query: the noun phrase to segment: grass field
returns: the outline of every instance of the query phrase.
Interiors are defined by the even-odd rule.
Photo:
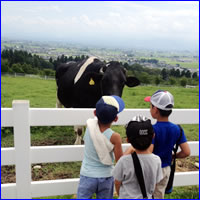
[[[177,66],[175,65],[178,64],[182,67],[185,68],[194,69],[198,69],[199,67],[199,63],[197,59],[195,60],[196,59],[191,60],[191,58],[181,58],[179,59],[183,61],[181,62],[182,61],[177,61],[177,60],[173,58],[163,57],[145,57],[143,58],[150,59],[155,59],[160,61],[158,62],[162,62],[163,61],[167,63],[165,64],[169,64],[173,66]]]
[[[159,61],[164,61],[168,64],[176,66],[176,64],[179,64],[181,67],[188,68],[198,69],[199,67],[199,62],[197,61],[193,61],[185,59],[187,58],[182,58],[182,59],[184,62],[177,61],[173,59],[169,58],[158,58]]]
[[[56,101],[56,84],[54,80],[31,79],[24,77],[6,77],[2,76],[1,79],[1,107],[12,107],[12,101],[22,99],[26,100],[30,100],[30,106],[33,107],[47,108],[51,108],[55,107]],[[139,87],[131,88],[125,87],[124,89],[122,98],[123,98],[125,102],[126,108],[149,108],[149,104],[144,101],[144,97],[152,95],[155,91],[159,89],[168,90],[173,94],[175,101],[175,108],[199,108],[199,87],[195,88],[172,87],[158,86],[137,86]]]
[[[12,101],[21,99],[30,100],[30,107],[50,108],[54,108],[56,101],[56,84],[54,80],[47,80],[37,79],[22,77],[4,77],[4,75],[1,79],[1,107],[12,107]],[[123,98],[125,102],[126,108],[149,108],[149,103],[144,102],[144,97],[152,95],[155,91],[159,89],[168,90],[174,95],[175,101],[175,108],[199,108],[199,88],[168,87],[148,86],[137,86],[139,87],[131,88],[125,87],[122,98]],[[32,133],[32,145],[40,145],[41,142],[43,145],[64,144],[70,144],[76,138],[71,133],[73,132],[72,128],[68,128],[66,132],[64,127],[52,127],[54,128],[44,127],[36,128],[32,127],[31,131]],[[187,136],[189,140],[198,140],[198,125],[183,125]],[[6,136],[7,137],[6,142],[2,141],[1,145],[4,146],[8,145],[13,147],[13,142],[12,133],[7,133]],[[121,133],[122,137],[125,137],[125,129],[121,126],[117,126],[113,128],[120,133]],[[65,138],[71,136],[69,140],[64,140],[60,139],[63,131],[65,134],[62,136]],[[45,129],[45,134],[39,134]],[[55,136],[54,132],[58,132]]]
[[[21,99],[30,100],[30,107],[50,108],[54,108],[56,101],[56,83],[52,80],[45,80],[22,77],[3,77],[1,79],[1,107],[12,107],[12,101]],[[175,101],[175,108],[199,108],[199,88],[168,87],[146,86],[138,86],[140,87],[131,88],[125,87],[122,98],[124,99],[127,108],[149,108],[149,104],[144,102],[144,97],[152,95],[156,90],[160,89],[169,90],[174,95]],[[74,132],[72,127],[31,127],[31,146],[74,144],[75,136],[70,133]],[[42,164],[42,170],[33,170],[32,175],[33,180],[42,180],[62,178],[72,178],[79,177],[79,173],[81,162],[77,162],[75,163],[62,163]],[[181,199],[197,199],[199,195],[198,186],[187,187],[177,187],[171,195],[167,195],[166,198],[173,199],[171,198]],[[12,128],[3,128],[1,131],[1,147],[10,147],[14,145]],[[1,167],[1,183],[15,182],[15,171],[14,166]],[[199,125],[182,125],[188,139],[195,141],[199,140]],[[123,126],[114,126],[113,129],[120,133],[122,137],[125,141],[125,130]],[[74,198],[74,195],[50,197],[47,198],[55,198],[59,199]],[[190,162],[198,162],[199,158],[191,158]]]
[[[188,186],[186,190],[186,187],[180,187],[174,188],[173,192],[171,194],[165,195],[165,199],[199,199],[199,190],[198,192],[199,188],[198,186]],[[76,195],[64,195],[62,196],[56,196],[48,197],[48,199],[72,199],[76,198]],[[117,199],[116,195],[115,197],[114,195],[114,199]],[[46,197],[44,198],[40,198],[42,199],[46,199]]]

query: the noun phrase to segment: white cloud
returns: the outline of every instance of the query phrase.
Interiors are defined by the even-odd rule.
[[[121,14],[120,13],[112,12],[111,12],[110,11],[109,16],[114,17],[121,17]]]
[[[93,35],[96,37],[111,35],[116,36],[138,38],[149,38],[154,37],[173,38],[175,37],[186,40],[193,39],[198,40],[199,26],[199,12],[197,4],[194,2],[154,2],[147,2],[129,1],[127,2],[117,1],[107,2],[93,2],[85,4],[82,1],[81,5],[76,2],[63,2],[56,3],[57,2],[35,5],[26,3],[26,6],[16,7],[17,3],[12,7],[8,7],[11,3],[6,6],[2,7],[2,16],[1,20],[2,28],[2,34],[6,33],[6,30],[10,30],[15,28],[25,30],[30,32],[36,30],[42,34],[49,34],[50,31],[54,30],[55,36],[59,31],[59,35],[72,35],[80,33],[87,35],[88,34]],[[87,8],[83,6],[87,4]]]
[[[42,12],[46,11],[50,11],[60,13],[62,12],[62,9],[58,6],[40,6],[39,8],[38,6],[38,11]]]

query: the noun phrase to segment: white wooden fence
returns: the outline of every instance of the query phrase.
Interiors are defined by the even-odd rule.
[[[79,178],[57,180],[37,181],[31,181],[31,164],[38,163],[69,162],[78,161],[82,161],[84,145],[73,145],[51,146],[36,146],[38,147],[31,146],[30,139],[30,126],[62,126],[81,125],[85,125],[87,119],[93,117],[93,109],[80,109],[34,108],[29,108],[29,101],[13,101],[12,108],[1,108],[1,127],[14,127],[14,148],[1,148],[1,166],[8,165],[16,165],[16,183],[1,184],[1,198],[5,199],[9,198],[16,199],[14,198],[22,199],[27,198],[59,195],[72,194],[76,194]],[[199,109],[175,109],[169,119],[172,121],[179,124],[199,124]],[[199,171],[193,171],[191,172],[176,172],[174,186],[199,185]],[[119,114],[119,120],[114,124],[119,125],[124,125],[134,116],[140,114],[152,119],[152,123],[156,122],[150,116],[149,109],[124,109],[126,110]],[[191,150],[191,155],[195,156],[199,156],[199,142],[197,141],[189,142]],[[123,144],[123,149],[127,148],[130,144]]]

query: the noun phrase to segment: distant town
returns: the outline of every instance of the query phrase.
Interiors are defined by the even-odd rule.
[[[55,59],[60,56],[64,55],[65,56],[70,56],[74,57],[83,55],[86,56],[95,56],[102,60],[109,61],[115,60],[123,63],[127,63],[130,65],[137,63],[145,67],[152,68],[160,68],[160,69],[164,68],[171,69],[173,68],[178,69],[181,71],[185,69],[189,69],[192,73],[196,71],[199,75],[199,52],[181,51],[169,51],[137,49],[116,49],[86,46],[74,44],[65,43],[57,42],[50,42],[28,41],[17,40],[5,39],[1,39],[1,51],[6,49],[21,50],[29,52],[27,53],[35,54],[45,59],[45,60],[49,60],[50,58]]]

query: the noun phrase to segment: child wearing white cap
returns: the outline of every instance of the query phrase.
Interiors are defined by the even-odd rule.
[[[96,105],[96,109],[94,112],[95,118],[87,120],[87,126],[84,137],[85,148],[84,151],[84,157],[81,168],[80,173],[80,180],[78,188],[77,197],[79,199],[87,199],[91,198],[93,194],[96,194],[96,198],[101,199],[112,199],[113,195],[114,183],[114,179],[111,173],[114,166],[114,155],[116,162],[123,154],[121,143],[121,138],[119,133],[114,132],[111,128],[112,122],[117,122],[118,118],[117,114],[124,110],[125,105],[123,101],[120,97],[112,95],[114,96],[104,96],[98,101]]]
[[[152,143],[153,143],[152,147],[153,153],[157,155],[161,158],[162,164],[163,178],[157,185],[154,194],[154,198],[160,199],[164,199],[165,189],[169,180],[170,172],[170,168],[172,160],[172,153],[173,147],[177,142],[180,147],[180,151],[176,155],[177,158],[184,158],[190,155],[190,149],[185,135],[182,129],[182,136],[179,126],[169,121],[169,116],[172,112],[172,109],[174,105],[174,99],[171,93],[167,91],[158,90],[151,96],[145,97],[145,101],[150,103],[150,112],[152,117],[158,121],[153,125],[155,136]]]

